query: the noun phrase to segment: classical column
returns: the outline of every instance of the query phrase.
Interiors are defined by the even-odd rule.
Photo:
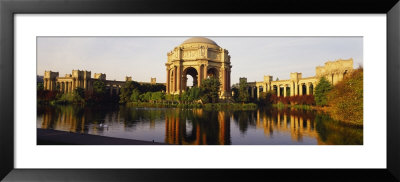
[[[226,89],[225,90],[226,86],[226,78],[225,80],[226,76],[225,68],[222,68],[221,73],[222,71],[222,79],[221,77],[222,81],[222,85],[221,83],[222,87],[222,91],[225,91]]]
[[[48,79],[44,78],[43,81],[43,89],[46,90],[47,90],[47,85],[46,87],[47,81],[46,80]]]
[[[306,94],[309,95],[310,93],[310,84],[308,83],[306,83]]]
[[[288,96],[287,95],[287,90],[286,92],[287,88],[285,87],[287,87],[285,83],[284,88],[284,97]]]
[[[263,92],[267,92],[267,84],[264,83],[263,86]]]
[[[228,81],[227,79],[228,83],[227,89],[228,88],[227,90],[230,91],[231,89],[231,70],[229,69],[227,73],[228,73]]]
[[[85,77],[84,82],[84,90],[88,89],[87,88],[87,79]]]
[[[203,78],[206,79],[207,77],[207,68],[208,70],[207,65],[204,65],[203,70],[204,73]]]
[[[174,82],[173,85],[174,83],[173,90],[174,94],[177,90],[177,68],[178,67],[174,66],[174,76],[173,81]]]
[[[257,88],[257,98],[258,100],[260,96],[260,92],[259,85],[255,85],[257,86],[256,90]]]
[[[77,79],[73,79],[72,84],[72,89],[75,90],[76,86],[76,82],[75,84],[76,80]]]
[[[294,96],[295,92],[294,85],[293,81],[291,84],[290,82],[290,96]]]
[[[280,97],[280,85],[277,85],[277,96]]]
[[[295,87],[294,91],[294,95],[298,95],[298,85],[296,81],[294,84],[294,89]]]
[[[180,62],[177,70],[177,85],[178,93],[180,94],[182,91],[181,85],[182,79],[181,71],[181,67]]]
[[[198,66],[198,78],[197,76],[198,82],[197,81],[198,85],[196,85],[200,88],[201,83],[202,79],[202,73],[203,75],[202,66],[203,65]]]
[[[170,71],[168,67],[166,71],[167,72],[166,83],[166,93],[169,94],[170,93],[169,89],[170,79]]]

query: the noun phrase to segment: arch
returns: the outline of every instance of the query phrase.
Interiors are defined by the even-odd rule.
[[[185,68],[182,75],[184,79],[183,80],[183,85],[184,90],[186,90],[188,85],[187,83],[188,79],[187,80],[187,75],[190,75],[191,76],[193,80],[192,81],[192,86],[199,86],[198,83],[198,79],[199,73],[197,69],[193,67],[189,67]]]
[[[211,69],[210,67],[207,71],[207,78],[210,77],[220,78],[219,77],[219,72],[217,68],[213,67]]]
[[[277,96],[277,92],[278,88],[277,90],[277,85],[272,85],[272,90]]]

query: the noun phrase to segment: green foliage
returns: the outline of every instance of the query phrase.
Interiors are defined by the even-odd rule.
[[[85,98],[85,90],[83,88],[79,87],[78,87],[74,89],[74,94],[80,97],[81,98]]]
[[[249,94],[247,88],[247,84],[245,80],[240,80],[239,87],[238,101],[243,102],[241,103],[248,102],[249,100]]]
[[[119,100],[120,103],[125,103],[129,101],[131,97],[132,93],[134,89],[139,87],[137,82],[131,81],[127,81],[122,87],[120,91]]]
[[[94,93],[99,94],[105,94],[106,90],[106,87],[104,82],[100,80],[97,80],[93,82],[93,89]]]
[[[357,125],[363,125],[363,68],[354,71],[349,77],[345,77],[342,81],[335,85],[335,86],[329,94],[328,97],[328,102],[331,107],[332,112],[332,116],[334,119],[346,122]]]
[[[328,104],[328,100],[327,95],[332,89],[332,86],[325,77],[321,77],[321,78],[318,83],[315,89],[315,99],[316,105],[320,106],[324,106]]]
[[[42,82],[38,82],[40,83],[37,83],[37,90],[44,90],[44,86]]]
[[[56,103],[63,104],[67,104],[71,103],[76,104],[81,104],[85,103],[85,100],[80,96],[76,93],[64,93],[66,94],[62,94],[60,98],[56,101]]]
[[[239,89],[235,87],[234,87],[231,89],[233,93],[232,97],[233,95],[233,99],[235,102],[239,102],[239,98],[238,100],[239,96],[238,98],[239,94]]]
[[[160,91],[158,92],[152,92],[151,95],[151,100],[156,102],[160,102],[164,100],[165,98],[165,93]]]
[[[140,97],[138,96],[140,96],[140,92],[136,89],[135,88],[132,92],[130,99],[131,102],[136,102],[140,101]]]
[[[203,102],[204,103],[213,103],[218,102],[219,94],[220,83],[218,79],[214,77],[209,77],[211,78],[204,79],[204,80],[201,84],[201,99]]]

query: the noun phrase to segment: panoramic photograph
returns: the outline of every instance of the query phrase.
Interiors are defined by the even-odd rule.
[[[37,145],[363,145],[363,37],[358,37],[234,37],[215,36],[173,37],[74,37],[40,36],[37,39],[36,97],[37,111]]]

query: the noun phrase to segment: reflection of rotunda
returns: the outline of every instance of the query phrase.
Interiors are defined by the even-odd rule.
[[[208,77],[215,77],[219,79],[221,84],[220,91],[220,98],[223,99],[230,97],[230,75],[231,71],[230,58],[228,51],[220,47],[212,40],[202,37],[193,37],[188,39],[167,54],[168,58],[166,65],[167,77],[166,88],[166,92],[170,94],[179,94],[183,92],[187,89],[187,75],[190,75],[193,79],[193,86],[200,86],[203,80]]]

